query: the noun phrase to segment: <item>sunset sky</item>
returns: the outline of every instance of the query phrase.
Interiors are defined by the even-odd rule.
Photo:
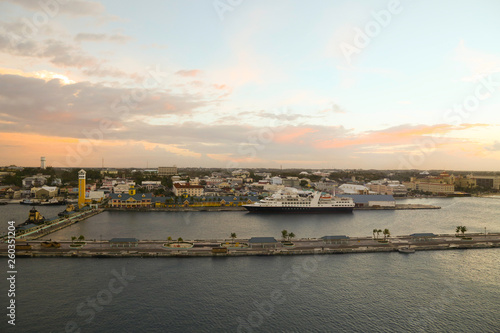
[[[500,84],[499,1],[338,1],[250,0],[133,1],[3,0],[0,4],[0,165],[39,166],[41,156],[46,156],[47,165],[59,167],[100,167],[103,160],[105,167],[156,167],[161,166],[322,168],[500,170]]]

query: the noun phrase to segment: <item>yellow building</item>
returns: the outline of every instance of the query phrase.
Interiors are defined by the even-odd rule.
[[[78,208],[82,208],[85,204],[86,180],[86,173],[83,169],[78,172]]]

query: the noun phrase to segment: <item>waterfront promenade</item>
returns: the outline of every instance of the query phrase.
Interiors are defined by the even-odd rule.
[[[60,242],[61,248],[46,248],[41,245],[42,240],[28,242],[32,249],[16,250],[18,257],[133,257],[220,257],[253,256],[328,254],[366,253],[375,252],[392,252],[408,247],[416,251],[500,248],[500,234],[494,234],[468,234],[466,238],[456,236],[452,234],[435,235],[424,238],[410,235],[391,237],[385,243],[370,237],[356,237],[343,240],[341,244],[330,244],[320,238],[298,239],[293,241],[293,246],[286,246],[279,241],[273,244],[249,244],[249,239],[228,240],[224,239],[198,240],[184,241],[180,247],[176,247],[177,242],[170,242],[159,240],[141,240],[133,243],[117,245],[110,242],[97,240],[85,241],[85,245],[79,248],[73,248],[74,244],[70,241]],[[0,247],[0,256],[7,256],[7,244],[2,243]]]

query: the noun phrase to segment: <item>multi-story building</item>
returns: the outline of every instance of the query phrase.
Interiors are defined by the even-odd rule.
[[[128,193],[111,193],[109,197],[110,199],[110,203],[111,207],[124,208],[143,208],[152,206],[152,199],[153,197],[151,193],[145,193],[141,194],[141,193],[137,194],[133,185],[129,189]]]
[[[23,187],[27,187],[26,188],[34,186],[41,186],[45,184],[47,180],[47,179],[51,176],[38,174],[38,175],[33,176],[31,177],[27,177],[22,180],[22,183]]]
[[[282,185],[283,183],[283,181],[281,177],[277,176],[270,178],[270,183],[274,185]]]
[[[162,177],[165,176],[169,176],[176,175],[178,171],[176,166],[171,166],[173,167],[158,167],[158,175]]]
[[[472,176],[475,181],[476,185],[479,186],[489,189],[493,189],[498,190],[500,189],[500,176]]]
[[[288,177],[282,180],[282,185],[284,185],[286,187],[292,187],[301,189],[300,188],[300,179],[297,177]],[[279,185],[278,183],[277,185]]]
[[[329,182],[317,182],[313,184],[316,190],[326,192],[333,192],[335,189],[337,185],[337,183],[335,182],[331,182],[331,181]]]
[[[405,185],[401,184],[396,180],[391,180],[385,179],[373,181],[365,185],[373,192],[379,194],[391,195],[396,196],[405,196],[407,193],[407,189]]]
[[[141,184],[141,186],[145,188],[149,191],[150,191],[154,189],[161,188],[162,186],[161,181],[142,181]]]
[[[174,184],[173,185],[173,192],[175,196],[189,195],[190,196],[202,196],[204,192],[204,187],[200,185],[194,185],[186,184],[184,185],[176,183]]]
[[[128,192],[131,186],[135,186],[135,182],[133,181],[127,181],[127,182],[116,184],[112,189],[114,193],[124,193]]]
[[[415,190],[437,194],[450,194],[455,193],[454,184],[447,184],[443,181],[439,182],[435,181],[431,181],[427,178],[425,179],[413,179],[409,182],[403,182],[403,185],[407,187],[408,190]]]
[[[245,178],[250,176],[250,172],[245,170],[240,170],[242,169],[238,170],[232,171],[232,176],[234,177],[238,177]]]

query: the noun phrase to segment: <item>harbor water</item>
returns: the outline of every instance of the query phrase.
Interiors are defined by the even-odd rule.
[[[392,253],[272,257],[116,259],[18,258],[17,263],[16,303],[17,307],[16,327],[11,327],[3,319],[1,332],[174,332],[500,332],[500,252],[497,248],[476,250],[425,251],[407,255]],[[106,212],[53,234],[48,238],[64,240],[81,234],[88,238],[135,237],[141,239],[165,239],[169,236],[187,239],[228,238],[231,232],[237,233],[238,237],[271,236],[278,238],[284,228],[300,237],[319,237],[327,235],[371,236],[372,230],[388,228],[394,236],[416,232],[453,233],[457,225],[465,225],[470,232],[499,232],[500,200],[481,198],[404,200],[400,203],[420,203],[442,206],[441,210],[389,211],[358,211],[345,215],[254,215],[243,212],[140,213]],[[26,219],[28,207],[9,205],[0,207],[2,219]],[[7,282],[2,278],[1,291],[8,290]],[[6,304],[6,292],[2,292],[2,304]]]

